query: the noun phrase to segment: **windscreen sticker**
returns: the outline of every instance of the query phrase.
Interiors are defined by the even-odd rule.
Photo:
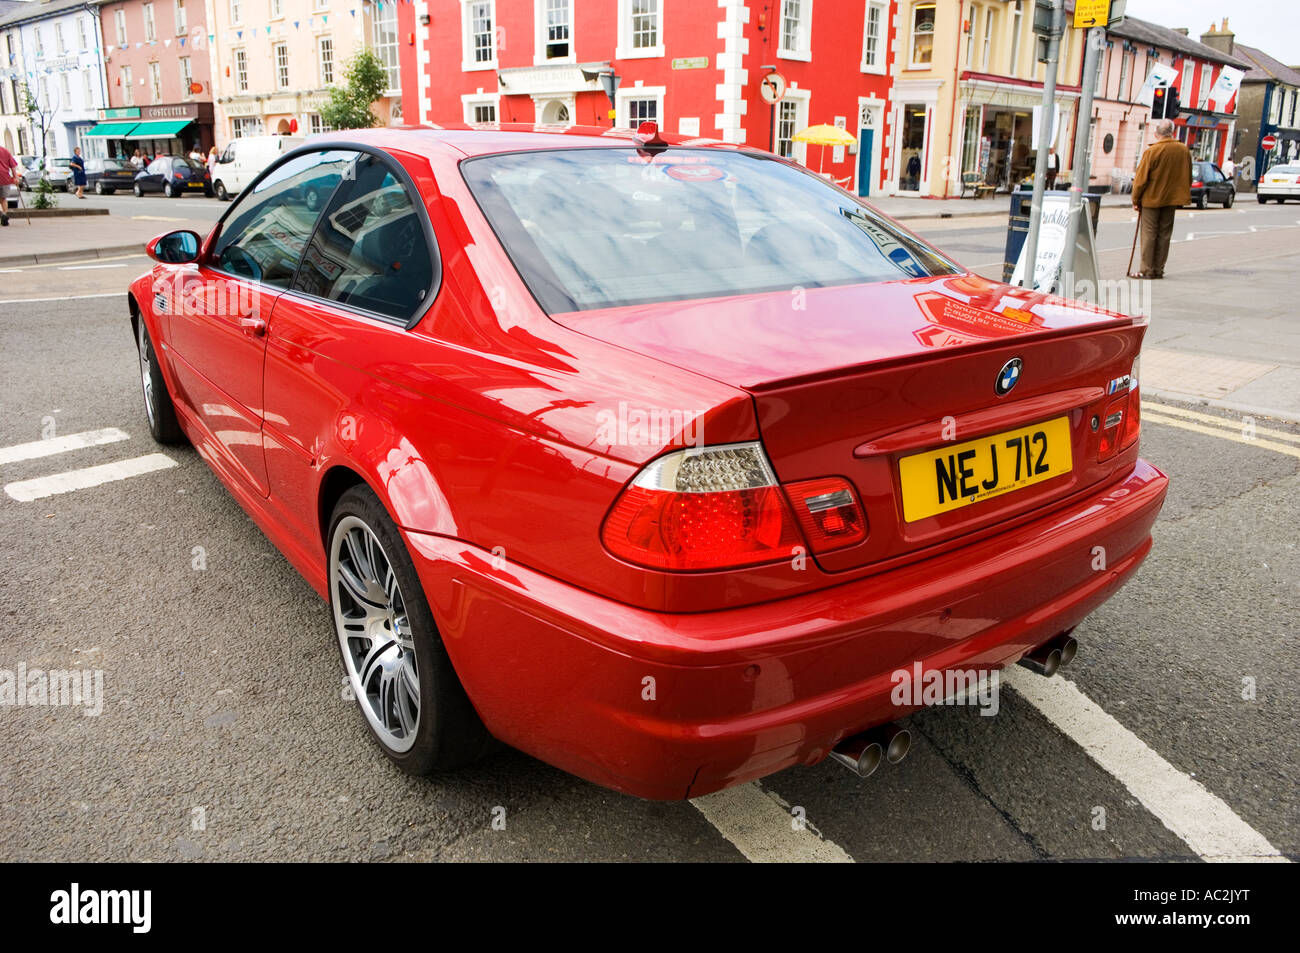
[[[726,173],[717,167],[706,165],[679,165],[672,166],[665,170],[668,176],[679,181],[716,181],[724,178]]]

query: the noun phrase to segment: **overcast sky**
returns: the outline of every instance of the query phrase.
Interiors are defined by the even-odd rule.
[[[1188,27],[1190,36],[1196,40],[1213,24],[1217,24],[1226,16],[1237,41],[1262,50],[1289,65],[1300,65],[1300,18],[1295,0],[1207,0],[1127,0],[1127,11],[1130,15],[1172,28]]]

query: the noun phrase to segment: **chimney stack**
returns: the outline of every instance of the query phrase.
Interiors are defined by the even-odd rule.
[[[1235,35],[1229,28],[1229,19],[1224,17],[1218,29],[1212,24],[1208,31],[1200,36],[1200,41],[1204,44],[1229,56],[1233,55],[1235,44]]]

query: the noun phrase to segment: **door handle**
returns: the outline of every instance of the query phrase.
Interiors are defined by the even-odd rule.
[[[239,318],[240,328],[247,334],[254,337],[259,337],[265,335],[266,331],[266,324],[265,320],[259,317],[249,316]]]

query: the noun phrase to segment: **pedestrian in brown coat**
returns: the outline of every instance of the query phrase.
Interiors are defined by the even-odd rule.
[[[1192,157],[1187,147],[1174,138],[1174,123],[1164,118],[1155,123],[1155,142],[1144,151],[1135,176],[1132,195],[1134,209],[1139,210],[1142,247],[1141,278],[1163,278],[1176,210],[1190,201],[1190,187],[1192,179]]]

